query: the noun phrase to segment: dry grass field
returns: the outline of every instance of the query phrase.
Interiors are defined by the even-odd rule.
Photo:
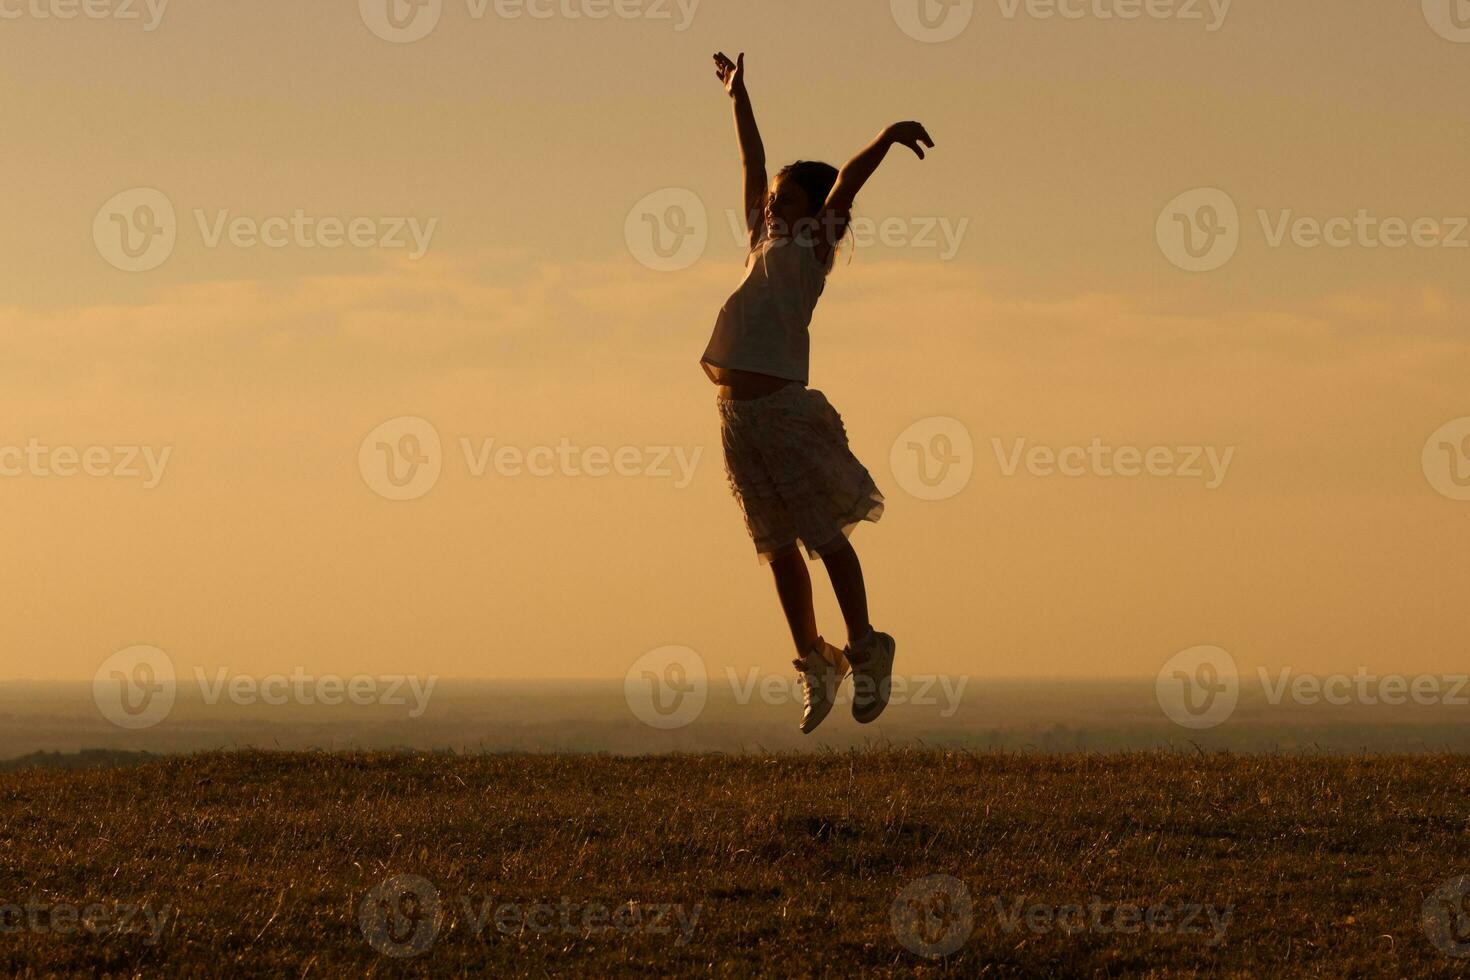
[[[1470,871],[1470,760],[1455,756],[1377,757],[1144,754],[1032,756],[873,750],[830,755],[645,757],[235,753],[177,757],[130,767],[71,771],[27,769],[0,774],[0,974],[11,976],[336,976],[659,975],[1304,976],[1459,976],[1470,948],[1460,876]]]

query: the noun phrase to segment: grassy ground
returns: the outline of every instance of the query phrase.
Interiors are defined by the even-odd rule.
[[[328,976],[617,974],[804,975],[833,974],[1348,976],[1457,975],[1470,960],[1455,959],[1462,896],[1454,878],[1470,871],[1470,760],[1459,757],[1372,758],[1139,755],[1028,757],[894,751],[799,757],[647,757],[214,754],[101,771],[19,771],[0,775],[0,975]]]

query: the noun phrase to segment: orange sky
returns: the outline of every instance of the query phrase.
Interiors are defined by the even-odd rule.
[[[965,31],[937,44],[908,37],[888,3],[629,2],[639,16],[568,17],[588,0],[513,19],[447,0],[432,31],[408,44],[380,39],[352,4],[166,5],[157,19],[37,17],[51,0],[24,0],[0,21],[4,295],[0,299],[0,502],[7,516],[2,677],[87,678],[118,648],[152,643],[186,667],[522,677],[618,677],[647,649],[681,643],[715,664],[785,670],[789,643],[767,572],[757,564],[722,473],[712,389],[696,363],[717,309],[743,273],[727,213],[739,195],[730,111],[708,63],[712,50],[746,51],[750,88],[773,166],[800,157],[842,161],[889,121],[922,119],[939,145],[926,163],[895,154],[858,201],[878,240],[839,260],[813,326],[812,384],[828,394],[890,503],[882,522],[856,531],[878,625],[899,637],[910,670],[994,676],[1150,675],[1178,649],[1217,643],[1248,667],[1463,671],[1470,572],[1470,504],[1424,466],[1426,441],[1470,410],[1465,179],[1470,49],[1430,5],[1353,0],[1230,5],[1224,17],[1099,18],[1128,0],[1089,0],[1080,19],[1036,17],[1025,3],[976,3]],[[1038,446],[1077,460],[1091,444],[1230,460],[1220,477],[1063,475],[1009,461]],[[359,450],[379,424],[406,416],[427,420],[441,441],[431,490],[399,501]],[[1219,188],[1237,211],[1232,256],[1210,272],[1183,271],[1166,204],[1198,188]],[[937,417],[957,419],[970,438],[968,484],[934,501],[901,469],[913,425]],[[136,188],[155,189],[173,211],[172,248],[152,269],[127,273],[113,214],[138,220]],[[673,201],[706,245],[659,272],[637,232]],[[1353,219],[1345,247],[1313,246],[1301,219]],[[1393,222],[1431,222],[1437,246],[1380,244]],[[493,462],[505,445],[554,470],[544,477]],[[837,635],[841,622],[815,566],[823,628]]]

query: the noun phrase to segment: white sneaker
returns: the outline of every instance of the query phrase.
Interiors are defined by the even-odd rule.
[[[891,689],[892,670],[896,649],[896,641],[888,634],[872,630],[858,648],[848,648],[847,655],[852,668],[854,681],[853,702],[853,718],[861,724],[867,724],[877,719],[888,705]]]
[[[809,734],[825,719],[836,701],[837,691],[849,668],[843,652],[819,638],[818,645],[802,657],[792,661],[799,672],[799,678],[803,691],[804,711],[800,729],[803,734]]]

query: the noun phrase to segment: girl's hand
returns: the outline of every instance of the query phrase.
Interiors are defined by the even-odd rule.
[[[729,95],[733,98],[746,95],[744,79],[744,53],[739,53],[737,62],[733,62],[721,51],[714,55],[717,76]]]
[[[932,149],[935,145],[924,127],[919,122],[910,121],[893,124],[887,131],[886,135],[891,144],[908,146],[921,160],[925,159],[924,145]]]

